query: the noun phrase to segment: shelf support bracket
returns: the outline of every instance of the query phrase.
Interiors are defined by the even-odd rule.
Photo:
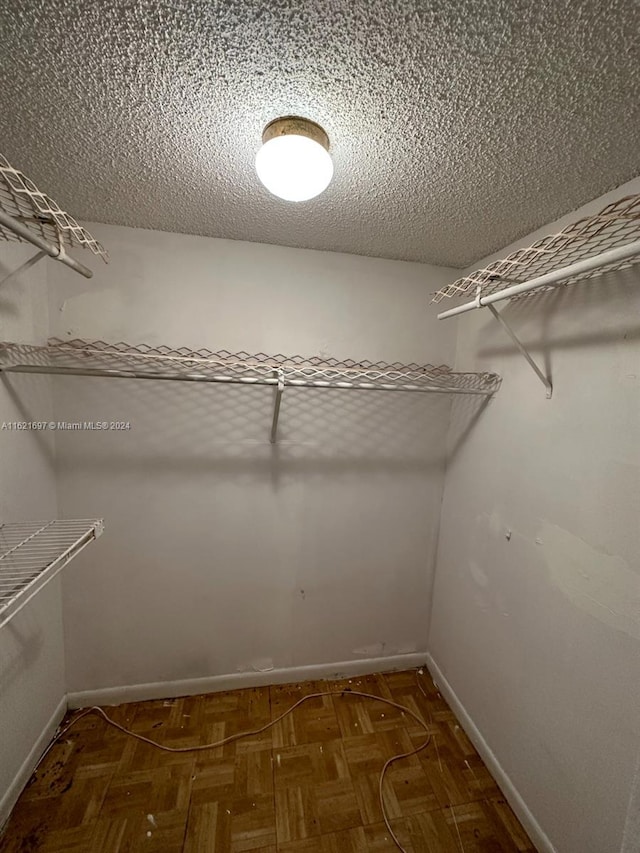
[[[0,287],[7,284],[9,280],[17,276],[37,263],[43,258],[47,256],[47,253],[41,250],[3,278],[0,282]]]
[[[522,355],[545,387],[547,400],[551,398],[553,389],[551,381],[545,375],[532,358],[528,351],[515,334],[511,327],[502,315],[493,304],[487,304],[486,306],[502,326]]]
[[[273,417],[270,438],[270,443],[275,445],[277,438],[277,433],[279,416],[282,397],[285,385],[284,371],[279,369],[273,373],[277,378],[277,385],[275,389]]]
[[[0,209],[0,226],[11,231],[25,241],[34,245],[47,255],[54,258],[87,278],[93,277],[93,272],[85,266],[67,254],[62,245],[56,246],[48,242],[38,235],[30,230],[25,224],[6,213],[4,210]]]

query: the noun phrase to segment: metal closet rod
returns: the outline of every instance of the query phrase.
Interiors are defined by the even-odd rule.
[[[317,380],[291,379],[277,377],[243,378],[219,375],[213,376],[197,374],[151,373],[128,370],[80,368],[57,366],[16,364],[12,365],[0,366],[0,372],[13,373],[26,373],[143,379],[237,384],[250,385],[277,386],[282,383],[284,387],[294,388],[299,387],[361,390],[414,392],[492,396],[496,389],[455,388],[432,385],[419,386],[403,385],[394,385],[389,383],[373,384],[363,384],[336,381],[336,382]]]
[[[94,274],[91,270],[73,258],[66,254],[62,246],[58,247],[48,242],[33,232],[20,222],[0,209],[0,225],[20,236],[24,240],[31,243],[49,256],[59,261],[87,278],[91,278]]]
[[[497,292],[484,296],[480,296],[474,300],[438,314],[438,319],[444,319],[474,310],[536,289],[545,286],[560,284],[564,280],[573,276],[594,270],[612,263],[623,261],[640,254],[640,239],[633,242],[606,251],[600,254],[574,263],[542,275],[525,282],[513,285]]]

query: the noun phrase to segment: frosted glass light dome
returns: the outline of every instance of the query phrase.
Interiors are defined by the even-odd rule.
[[[263,185],[273,194],[287,201],[301,202],[317,196],[327,188],[333,176],[333,162],[328,151],[329,141],[325,131],[318,125],[306,119],[295,117],[289,117],[276,120],[267,125],[263,134],[263,144],[256,156],[256,171]]]

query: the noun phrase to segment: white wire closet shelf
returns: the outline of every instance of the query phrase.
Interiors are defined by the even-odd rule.
[[[609,272],[629,267],[640,262],[640,193],[619,199],[608,205],[597,214],[579,220],[556,234],[546,236],[529,247],[517,250],[508,256],[453,282],[435,293],[432,302],[439,303],[443,298],[461,297],[473,292],[475,299],[437,314],[440,320],[481,308],[487,307],[506,332],[545,388],[547,398],[551,398],[553,390],[551,380],[537,365],[502,313],[497,310],[495,303],[509,299],[529,296],[535,291],[546,291],[562,285],[568,285]]]
[[[438,303],[447,298],[474,295],[473,301],[441,313],[437,316],[442,319],[535,291],[552,289],[559,284],[568,285],[610,271],[621,269],[640,262],[640,194],[625,197],[608,205],[597,214],[576,221],[558,233],[546,236],[529,247],[521,249],[447,285],[434,294],[432,302]]]
[[[329,359],[311,357],[239,353],[201,349],[193,351],[186,348],[174,349],[165,346],[133,345],[122,342],[110,344],[103,341],[63,340],[53,338],[46,346],[6,343],[0,344],[0,371],[8,373],[34,373],[164,380],[273,386],[276,393],[271,440],[275,439],[281,397],[285,387],[417,392],[490,396],[496,392],[500,384],[500,377],[492,373],[469,373],[455,372],[445,365],[440,366]]]
[[[0,524],[0,628],[5,625],[80,552],[103,532],[102,520],[75,519],[70,520],[30,521]]]
[[[12,167],[0,153],[0,239],[10,241],[29,242],[38,247],[40,252],[19,269],[31,265],[47,255],[58,260],[88,278],[93,275],[92,271],[67,254],[67,250],[76,246],[86,248],[108,263],[108,256],[103,246],[68,213],[53,200],[37,188],[35,184],[20,171]]]
[[[0,344],[0,370],[7,372],[47,373],[267,385],[277,386],[279,381],[293,387],[341,388],[491,395],[497,390],[499,378],[495,373],[456,373],[444,364],[439,366],[329,359],[311,357],[239,353],[224,351],[173,349],[163,346],[133,345],[122,342],[111,344],[102,341],[64,340],[52,338],[46,346],[5,343]]]

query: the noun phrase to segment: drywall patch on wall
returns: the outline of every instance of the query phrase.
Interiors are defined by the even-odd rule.
[[[472,583],[474,603],[477,608],[484,612],[494,608],[505,616],[509,615],[507,608],[507,600],[501,587],[493,582],[490,567],[493,561],[487,558],[487,551],[495,548],[497,543],[503,538],[510,542],[513,531],[505,526],[504,517],[506,513],[499,507],[489,512],[480,513],[475,518],[473,529],[473,534],[474,547],[472,551],[474,558],[468,561],[468,570]]]
[[[552,583],[568,597],[573,604],[613,628],[640,640],[640,572],[635,571],[620,557],[607,554],[595,548],[579,537],[547,521],[543,521],[539,536]]]

